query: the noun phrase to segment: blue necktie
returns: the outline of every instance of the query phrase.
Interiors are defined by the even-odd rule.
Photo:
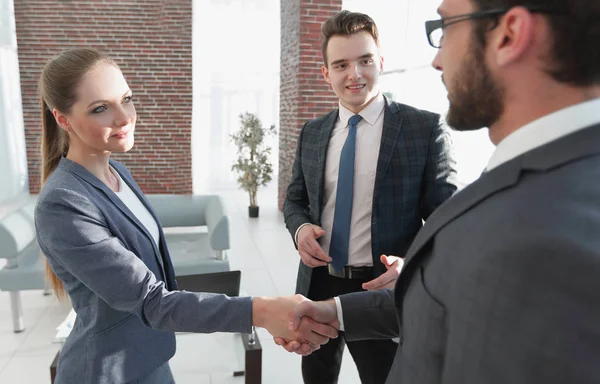
[[[350,228],[352,212],[353,198],[355,154],[356,135],[357,125],[361,118],[361,115],[353,115],[348,122],[349,126],[348,135],[341,152],[340,158],[335,207],[333,225],[329,253],[332,259],[332,265],[336,271],[341,270],[348,262]]]

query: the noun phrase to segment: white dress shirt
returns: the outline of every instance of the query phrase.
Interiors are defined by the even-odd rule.
[[[371,243],[371,223],[373,196],[380,145],[382,136],[385,104],[384,97],[380,94],[358,114],[362,117],[357,126],[355,153],[355,169],[353,199],[349,243],[348,266],[373,266]],[[339,167],[341,151],[348,135],[349,129],[348,120],[355,114],[339,103],[339,114],[329,141],[325,166],[323,210],[321,216],[321,226],[326,233],[318,240],[325,253],[329,254],[335,207]],[[306,223],[299,227],[295,234],[296,242],[299,231]]]
[[[593,100],[574,105],[557,111],[536,120],[514,131],[498,144],[487,165],[486,170],[489,171],[506,162],[533,149],[600,122],[600,99],[593,99]]]
[[[119,181],[119,191],[115,193],[136,217],[146,228],[151,235],[156,245],[159,246],[159,231],[157,223],[138,197],[128,185],[128,184],[124,182],[118,172],[111,167],[111,171],[116,175]]]
[[[514,158],[527,152],[572,133],[591,126],[600,123],[600,98],[599,98],[562,109],[540,118],[516,130],[499,143],[491,157],[485,170],[489,171]],[[338,318],[340,322],[340,330],[344,331],[343,314],[342,308],[339,297],[335,297]]]

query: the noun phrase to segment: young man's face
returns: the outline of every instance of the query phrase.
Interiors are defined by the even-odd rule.
[[[326,49],[327,57],[327,66],[322,66],[322,72],[327,83],[331,85],[334,92],[340,100],[342,105],[357,114],[379,94],[378,84],[379,76],[383,70],[383,57],[379,56],[377,44],[368,32],[363,31],[349,36],[336,35],[330,38]]]

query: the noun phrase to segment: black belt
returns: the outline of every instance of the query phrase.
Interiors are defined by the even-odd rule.
[[[368,266],[359,267],[347,266],[343,267],[343,269],[336,271],[332,265],[333,264],[328,264],[328,271],[329,275],[334,276],[339,278],[352,279],[371,279],[374,277],[373,272],[373,266]]]

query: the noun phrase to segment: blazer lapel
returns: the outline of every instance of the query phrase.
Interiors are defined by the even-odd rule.
[[[317,199],[319,216],[322,211],[323,203],[325,170],[328,146],[335,124],[339,115],[339,110],[336,110],[329,115],[324,121],[320,130],[318,146],[318,157],[317,161],[318,177],[317,181],[318,189],[318,194]]]
[[[160,253],[156,246],[153,238],[146,228],[129,209],[114,192],[94,175],[82,166],[65,158],[62,158],[59,164],[72,173],[103,192],[115,206],[119,208],[125,216],[145,234],[151,241],[155,250],[155,256],[164,273],[164,265],[161,257],[158,256]],[[131,183],[126,181],[126,176],[120,172],[121,177],[132,189],[139,197],[138,193]],[[115,169],[114,165],[111,160],[111,165]],[[145,206],[144,199],[141,199]],[[159,223],[157,219],[157,224]]]
[[[131,189],[150,213],[152,217],[156,220],[157,225],[159,225],[159,220],[155,216],[152,209],[150,209],[149,204],[146,200],[141,191],[137,187],[135,183],[129,178],[127,174],[119,169],[120,167],[111,160],[110,165],[118,172],[122,179]],[[153,238],[146,228],[120,199],[113,193],[107,193],[107,195],[115,205],[135,223],[146,235],[154,244],[154,240]],[[111,191],[107,188],[111,192]]]
[[[405,261],[405,265],[413,261],[419,250],[441,229],[455,218],[463,213],[481,201],[494,193],[514,185],[518,182],[521,168],[520,159],[516,159],[484,174],[476,181],[459,192],[435,210],[426,222],[415,238],[407,253]]]
[[[396,142],[400,132],[403,119],[398,104],[392,103],[384,96],[386,107],[385,105],[383,128],[376,171],[376,177],[374,187],[373,205],[377,199],[380,189],[380,185],[386,173],[389,163],[396,148]]]
[[[163,278],[166,279],[166,270],[162,256],[162,253],[155,243],[154,239],[148,230],[118,197],[113,193],[107,194],[111,201],[118,203],[117,205],[121,211],[125,213],[138,227],[152,243],[154,250],[155,258],[161,267],[163,274]],[[139,189],[134,181],[130,178],[126,172],[122,172],[119,168],[121,168],[111,160],[110,163],[113,168],[118,172],[122,179],[130,188],[138,198],[154,219],[159,229],[159,242],[164,241],[164,237],[161,225],[152,208],[140,189]]]

